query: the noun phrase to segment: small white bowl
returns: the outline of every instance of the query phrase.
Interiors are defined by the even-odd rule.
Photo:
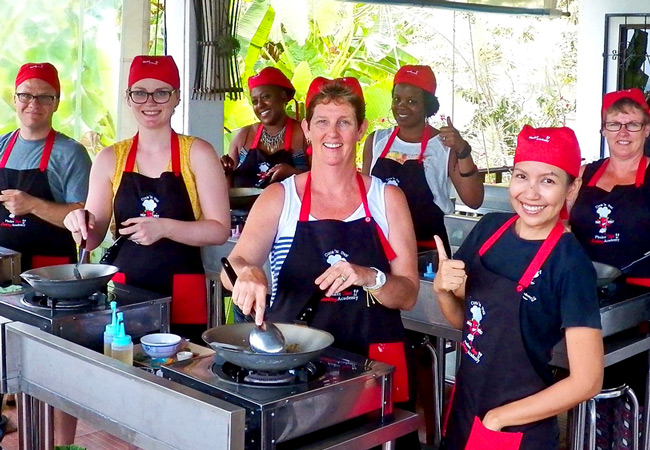
[[[142,348],[146,354],[153,358],[168,358],[174,356],[177,352],[180,346],[181,341],[181,337],[177,335],[169,333],[154,333],[142,337],[140,341]]]

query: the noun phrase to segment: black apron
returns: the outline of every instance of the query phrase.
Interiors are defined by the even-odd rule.
[[[609,160],[600,161],[587,166],[583,174],[583,184],[570,215],[572,231],[583,246],[592,260],[612,265],[621,268],[640,257],[650,249],[650,242],[647,237],[650,226],[650,170],[646,170],[646,159],[642,158],[638,166],[635,185],[617,185],[609,193],[595,185],[606,169]],[[646,259],[631,267],[629,272],[628,283],[650,286],[650,259]]]
[[[206,287],[204,271],[199,247],[191,246],[164,238],[151,245],[143,246],[128,240],[123,244],[114,262],[124,275],[124,283],[172,297],[171,312],[171,324],[205,324],[207,320]],[[156,217],[187,221],[195,220],[189,196],[181,173],[179,139],[176,133],[172,131],[171,142],[172,152],[172,172],[163,172],[159,178],[150,178],[133,171],[136,159],[138,143],[138,134],[134,137],[127,159],[121,181],[114,199],[114,212],[117,230],[123,228],[122,222],[135,217]]]
[[[559,222],[545,241],[518,283],[496,274],[484,267],[480,258],[517,219],[516,214],[489,238],[467,268],[466,304],[465,321],[461,346],[461,363],[457,378],[445,440],[445,450],[464,450],[467,442],[475,416],[482,420],[487,412],[497,407],[534,394],[548,387],[535,370],[527,353],[521,334],[520,307],[523,294],[563,233],[563,227]],[[521,450],[552,450],[558,447],[559,431],[556,418],[549,418],[529,424],[504,428],[502,432],[523,432]]]
[[[0,245],[21,253],[21,267],[22,271],[44,266],[70,263],[76,261],[76,250],[75,243],[70,232],[64,228],[54,225],[31,214],[18,217],[13,215],[1,205],[3,220],[0,224]],[[46,170],[57,133],[52,128],[46,138],[39,168],[23,170],[10,169],[6,168],[6,163],[19,135],[19,130],[15,131],[9,140],[0,164],[0,190],[11,189],[17,189],[23,191],[32,196],[51,202],[55,202],[48,180]]]
[[[352,286],[342,292],[326,298],[313,281],[330,266],[342,259],[361,266],[374,267],[386,273],[390,272],[389,258],[393,259],[394,253],[368,210],[365,186],[361,175],[357,174],[358,185],[365,211],[365,217],[354,221],[325,220],[309,221],[311,194],[310,187],[311,175],[309,173],[293,242],[278,276],[276,297],[268,313],[268,320],[275,322],[293,322],[313,295],[321,295],[311,326],[331,333],[335,339],[334,346],[394,365],[396,369],[394,380],[395,402],[408,401],[408,380],[406,364],[405,334],[399,310],[387,308],[370,298],[361,286]]]
[[[260,138],[264,127],[260,122],[254,139],[248,152],[243,162],[234,169],[232,176],[233,187],[264,187],[270,180],[266,179],[267,173],[273,166],[283,163],[295,167],[291,148],[293,128],[298,123],[294,119],[288,118],[285,124],[286,129],[284,139],[284,149],[278,150],[272,153],[268,153],[258,148]]]
[[[418,160],[407,160],[402,164],[386,157],[393,143],[399,132],[399,127],[395,128],[388,140],[385,147],[376,162],[371,173],[385,182],[396,183],[405,194],[411,214],[419,247],[424,248],[435,248],[434,234],[440,236],[447,250],[447,254],[451,254],[447,232],[444,223],[444,213],[435,202],[433,195],[427,181],[423,163],[425,150],[433,131],[432,127],[425,125],[421,141],[421,151]]]

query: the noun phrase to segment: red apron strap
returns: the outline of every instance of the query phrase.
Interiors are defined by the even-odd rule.
[[[180,146],[178,134],[173,130],[171,130],[170,146],[171,148],[171,159],[172,171],[176,176],[180,176],[181,172],[180,153]],[[132,142],[125,165],[124,172],[133,172],[135,164],[139,139],[139,133],[137,133],[133,138]]]
[[[1,160],[0,161],[0,168],[5,168],[8,159],[17,139],[19,134],[20,129],[16,129],[18,130],[15,130],[10,139],[7,145],[3,156]]]
[[[47,168],[54,143],[56,135],[55,129],[51,129],[46,139],[44,148],[39,167],[40,172],[45,172]]]
[[[363,205],[364,205],[365,217],[366,222],[369,222],[372,218],[369,208],[367,199],[367,195],[364,183],[361,174],[357,172],[357,181]],[[391,261],[396,258],[396,254],[390,245],[381,228],[375,220],[376,227],[381,244],[385,254],[388,260]]]
[[[399,127],[395,127],[386,144],[381,154],[380,153],[380,158],[385,158],[388,153],[388,152],[399,132]]]
[[[133,172],[134,167],[136,158],[138,142],[139,138],[139,133],[136,133],[133,139],[125,165],[124,172]]]
[[[505,223],[483,244],[479,250],[479,256],[483,256],[487,251],[504,233],[518,218],[519,216],[515,214]]]
[[[430,125],[425,125],[422,135],[421,140],[421,148],[420,153],[418,157],[418,161],[421,165],[424,159],[424,155],[428,142],[431,137],[433,133],[433,129]],[[379,158],[385,158],[388,153],[398,134],[400,129],[399,127],[395,127],[388,140]]]
[[[287,152],[291,150],[292,138],[295,124],[298,122],[290,118],[287,118],[287,122],[285,124],[286,129],[285,131],[284,144],[284,148]]]
[[[544,241],[541,246],[519,281],[516,291],[521,292],[528,287],[535,276],[552,251],[564,232],[564,227],[559,219],[548,236]],[[479,256],[483,256],[485,253],[520,216],[515,215],[505,223],[487,240],[479,250]]]
[[[432,137],[433,133],[433,129],[430,125],[426,124],[423,130],[421,141],[421,150],[418,158],[418,162],[422,165],[424,158],[424,154],[430,138]]]
[[[47,168],[55,139],[56,133],[54,129],[50,129],[50,131],[47,136],[44,147],[39,166],[39,171],[44,172]],[[0,168],[5,168],[9,157],[17,139],[19,135],[19,129],[14,131],[8,143],[4,154],[0,163]]]
[[[636,174],[635,181],[635,187],[641,187],[644,183],[645,174],[646,168],[646,158],[642,156],[642,158],[640,159]],[[596,184],[601,177],[605,171],[607,167],[609,162],[609,157],[604,162],[589,181],[586,185],[591,187],[596,185]]]
[[[263,131],[263,126],[261,122],[260,122],[253,141],[251,145],[251,149],[253,149],[257,148],[260,139]]]
[[[307,179],[305,184],[305,188],[303,196],[299,218],[299,221],[309,221],[309,216],[311,201],[311,192],[310,188],[311,184],[311,170],[307,175]]]
[[[609,158],[607,158],[586,185],[592,187],[596,185],[596,184],[603,174],[609,162]]]
[[[643,186],[644,182],[645,175],[646,169],[646,160],[645,156],[642,156],[639,162],[636,175],[635,184],[636,188]]]
[[[527,288],[558,242],[564,232],[564,226],[559,219],[547,238],[543,242],[539,250],[526,270],[520,280],[517,289],[520,292]]]

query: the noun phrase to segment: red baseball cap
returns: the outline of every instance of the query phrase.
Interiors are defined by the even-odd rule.
[[[615,102],[623,98],[627,98],[633,101],[639,105],[642,109],[648,113],[650,113],[650,109],[643,93],[640,89],[636,88],[632,88],[634,89],[622,90],[612,92],[605,94],[603,98],[602,111],[603,116]]]
[[[129,88],[138,81],[149,78],[161,81],[171,85],[173,89],[180,89],[180,78],[178,68],[172,56],[167,55],[163,56],[155,56],[141,55],[135,57],[131,63],[128,80],[128,86]]]
[[[50,63],[47,62],[43,63],[27,63],[20,67],[15,80],[15,87],[17,87],[25,81],[34,78],[43,80],[52,86],[55,90],[57,95],[60,95],[60,86],[57,69]]]
[[[305,106],[308,107],[314,97],[324,89],[324,87],[333,84],[341,84],[347,87],[364,102],[363,92],[359,80],[353,77],[346,77],[334,79],[329,79],[322,77],[317,77],[310,84],[306,97]]]
[[[567,127],[551,128],[534,128],[526,124],[518,135],[514,161],[515,166],[518,162],[529,161],[534,161],[546,163],[558,167],[574,177],[578,177],[581,163],[581,155],[579,145],[577,139],[573,130]]]
[[[435,95],[437,84],[435,76],[432,70],[429,66],[421,65],[405,65],[400,68],[395,75],[393,85],[404,83],[413,85],[422,89]]]
[[[258,86],[269,85],[277,86],[289,91],[291,100],[295,94],[295,89],[288,78],[278,69],[274,67],[266,67],[257,74],[248,78],[248,85],[249,91]]]

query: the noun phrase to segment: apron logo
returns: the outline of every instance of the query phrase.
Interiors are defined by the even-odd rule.
[[[159,217],[159,214],[155,211],[158,205],[159,201],[155,196],[149,195],[141,198],[141,203],[143,207],[143,212],[139,213],[141,217]]]
[[[595,211],[597,215],[597,219],[593,222],[598,226],[598,232],[591,241],[594,243],[600,243],[619,242],[619,233],[608,233],[608,229],[615,221],[610,217],[614,209],[612,205],[605,203],[595,205]]]
[[[526,291],[524,291],[523,295],[522,293],[522,298],[527,301],[531,303],[535,302],[537,300],[536,296],[530,294]],[[535,280],[542,274],[542,270],[541,269],[536,272],[533,278],[530,282],[530,286],[529,287],[535,284]]]
[[[386,184],[390,185],[399,186],[400,182],[399,178],[393,177],[389,177],[385,180]]]
[[[325,253],[324,257],[327,263],[331,266],[335,264],[340,261],[346,261],[349,256],[348,254],[344,252],[337,249],[334,249]]]
[[[15,214],[11,213],[4,220],[2,224],[0,224],[0,226],[5,227],[26,227],[27,225],[27,220],[25,219],[16,218]]]
[[[271,167],[269,163],[267,162],[261,162],[258,167],[258,171],[257,175],[258,179],[257,185],[258,187],[262,185],[266,180],[266,178]]]
[[[479,301],[471,301],[470,304],[471,305],[470,310],[471,318],[466,321],[467,329],[467,334],[461,345],[462,350],[476,363],[478,364],[483,356],[482,352],[478,351],[475,346],[475,338],[478,336],[483,335],[483,329],[481,323],[485,315],[485,311],[484,308]]]

